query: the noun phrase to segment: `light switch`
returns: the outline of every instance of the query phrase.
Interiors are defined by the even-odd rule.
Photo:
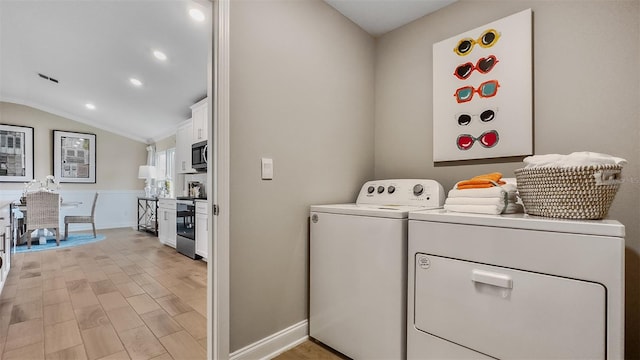
[[[261,161],[261,167],[262,179],[265,180],[272,180],[273,178],[273,159],[269,158],[262,158]]]

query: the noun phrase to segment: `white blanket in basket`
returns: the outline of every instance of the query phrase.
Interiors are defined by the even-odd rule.
[[[608,165],[606,164],[624,166],[627,162],[625,159],[605,154],[590,152],[576,152],[566,155],[557,154],[535,155],[524,158],[525,168],[548,167],[553,167],[562,168],[595,165]]]

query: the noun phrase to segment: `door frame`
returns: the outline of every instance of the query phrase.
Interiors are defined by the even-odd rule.
[[[210,213],[209,220],[209,242],[207,276],[207,359],[228,360],[230,352],[230,311],[229,280],[230,194],[230,139],[229,40],[229,26],[230,0],[209,0],[211,4],[212,31],[208,70],[208,94],[212,94],[208,99],[210,112],[209,117],[208,138],[215,142],[208,147],[213,151],[213,162],[208,162],[207,183],[212,184],[213,196],[209,197],[208,204]]]

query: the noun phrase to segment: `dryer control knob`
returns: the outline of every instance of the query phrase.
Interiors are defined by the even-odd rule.
[[[395,191],[396,190],[394,186],[392,186],[392,185],[388,187],[387,190],[389,194],[393,194]]]
[[[369,186],[367,190],[368,193],[371,194],[375,191],[375,187],[373,186]]]
[[[377,191],[377,192],[381,194],[382,193],[383,193],[385,189],[384,186],[378,186]]]
[[[419,184],[416,184],[413,188],[413,193],[415,196],[419,196],[420,195],[424,192],[424,188],[423,185]]]

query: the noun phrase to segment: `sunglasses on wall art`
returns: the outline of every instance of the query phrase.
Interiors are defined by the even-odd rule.
[[[492,70],[499,61],[494,55],[489,55],[487,58],[483,57],[478,60],[475,65],[470,62],[457,66],[453,74],[458,78],[462,80],[466,79],[471,76],[472,72],[475,70],[482,74],[485,74]]]
[[[484,122],[488,122],[494,119],[496,115],[497,109],[487,109],[478,114],[460,113],[455,116],[459,126],[465,126],[469,125],[474,117],[477,117],[480,121]]]
[[[476,44],[484,48],[489,48],[496,44],[499,39],[501,34],[494,29],[489,29],[484,32],[481,35],[478,39],[466,38],[459,40],[457,45],[454,49],[454,52],[460,56],[465,56],[469,54],[473,49]]]
[[[472,100],[474,93],[478,93],[479,96],[483,98],[494,97],[497,93],[499,85],[500,87],[498,80],[490,80],[482,83],[477,89],[472,86],[465,86],[457,89],[454,95],[458,103],[464,103]]]
[[[469,134],[462,134],[457,137],[457,147],[461,150],[469,150],[477,140],[483,147],[488,148],[492,148],[498,143],[499,137],[497,130],[491,130],[483,133],[479,136],[475,137]]]

